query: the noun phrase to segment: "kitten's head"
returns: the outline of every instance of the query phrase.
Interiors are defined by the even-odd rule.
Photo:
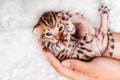
[[[64,28],[65,30],[65,26],[62,22],[61,24],[60,17],[58,15],[59,12],[49,11],[47,12],[45,12],[40,18],[39,22],[38,23],[34,28],[34,29],[37,28],[39,30],[40,38],[45,41],[50,41],[48,42],[56,43],[60,38],[63,34]]]

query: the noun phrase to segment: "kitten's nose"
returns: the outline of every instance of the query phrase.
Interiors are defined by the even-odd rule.
[[[54,37],[58,40],[59,39],[59,35],[55,35]]]

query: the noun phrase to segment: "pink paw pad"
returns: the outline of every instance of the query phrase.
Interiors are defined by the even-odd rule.
[[[69,20],[70,17],[71,19],[72,15],[70,11],[63,11],[65,10],[62,11],[58,14],[59,18],[60,16],[62,20]]]
[[[58,15],[60,17],[61,21],[60,22],[65,24],[67,27],[69,25],[69,21],[72,16],[72,13],[70,11],[66,11],[62,10]]]
[[[110,10],[106,5],[101,5],[99,9],[97,10],[102,14],[108,14]]]

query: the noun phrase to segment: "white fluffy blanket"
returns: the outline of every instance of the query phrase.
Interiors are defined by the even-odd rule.
[[[97,11],[100,0],[0,0],[0,80],[67,80],[66,78],[60,75],[52,68],[47,59],[44,55],[37,43],[37,39],[38,39],[36,35],[32,33],[32,29],[37,22],[39,18],[44,11],[51,10],[64,10],[62,9],[70,10],[74,12],[79,12],[79,11],[86,14],[94,24],[95,26],[99,26],[99,15]],[[111,10],[110,17],[110,26],[113,31],[120,31],[120,9],[119,11],[120,5],[120,0],[109,0],[111,1],[110,6]]]

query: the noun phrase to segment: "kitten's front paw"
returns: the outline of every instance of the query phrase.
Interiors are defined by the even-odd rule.
[[[62,23],[63,23],[68,26],[69,24],[69,20],[72,16],[72,13],[70,11],[66,11],[62,10],[58,15],[60,18]]]
[[[57,15],[60,16],[62,20],[67,20],[65,21],[70,20],[68,19],[72,17],[72,13],[69,11],[65,11],[63,10]]]

